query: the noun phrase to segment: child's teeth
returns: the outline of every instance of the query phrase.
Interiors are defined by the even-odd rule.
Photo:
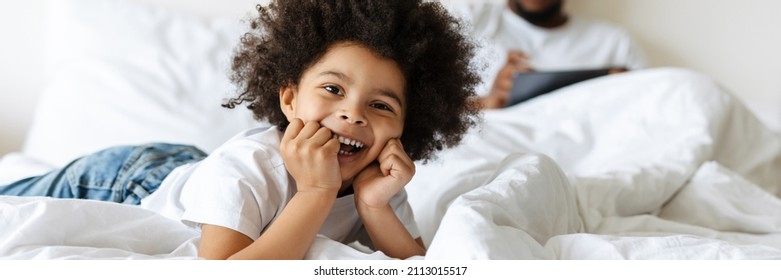
[[[363,144],[357,140],[351,139],[346,138],[342,136],[335,136],[341,144],[350,145],[359,148],[361,148],[365,145]]]

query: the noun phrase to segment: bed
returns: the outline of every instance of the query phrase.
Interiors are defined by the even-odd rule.
[[[612,75],[579,83],[505,109],[486,111],[479,126],[469,132],[460,146],[442,152],[434,161],[418,163],[416,176],[406,188],[428,252],[419,260],[533,259],[781,259],[781,137],[766,127],[733,95],[709,77],[687,69],[655,68]],[[253,121],[248,110],[225,110],[218,104],[235,91],[227,77],[230,53],[245,25],[234,18],[206,18],[128,0],[63,0],[50,2],[47,61],[50,74],[23,150],[0,158],[0,184],[61,166],[77,156],[109,146],[160,141],[194,144],[208,152],[240,130],[264,124]],[[0,259],[197,259],[198,233],[173,220],[136,207],[96,201],[0,196]],[[305,258],[309,259],[390,259],[384,254],[318,237]]]

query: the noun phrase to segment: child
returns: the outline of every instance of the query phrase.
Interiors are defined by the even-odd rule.
[[[35,195],[97,199],[138,204],[201,230],[199,256],[208,259],[302,259],[318,233],[347,244],[357,240],[392,257],[405,258],[426,253],[403,188],[415,173],[414,161],[430,159],[435,151],[458,144],[462,136],[476,121],[477,107],[470,102],[478,77],[469,65],[474,46],[462,34],[458,22],[438,4],[416,0],[279,0],[258,8],[259,16],[252,21],[252,30],[243,37],[234,57],[232,78],[243,92],[223,105],[231,108],[246,101],[258,120],[268,121],[274,127],[247,130],[234,137],[207,156],[194,147],[166,144],[111,148],[77,160],[62,169],[0,188],[0,194]]]

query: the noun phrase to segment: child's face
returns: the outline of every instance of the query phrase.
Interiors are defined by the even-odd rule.
[[[393,138],[399,138],[402,134],[406,111],[405,80],[402,72],[395,61],[382,58],[361,45],[342,43],[331,47],[322,58],[304,72],[297,87],[283,88],[280,93],[281,105],[288,119],[299,118],[305,122],[316,121],[340,137],[344,137],[338,157],[343,182],[348,182],[369,164],[375,161],[387,142]],[[351,145],[343,144],[353,140],[357,141]]]

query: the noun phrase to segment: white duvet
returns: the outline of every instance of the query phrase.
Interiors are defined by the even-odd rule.
[[[415,259],[781,259],[781,141],[752,115],[739,101],[705,76],[682,69],[651,69],[610,76],[578,84],[506,109],[485,112],[481,126],[470,132],[461,146],[441,153],[437,160],[418,166],[417,173],[407,190],[429,253]],[[94,201],[35,198],[0,197],[0,259],[163,259],[196,257],[198,233],[156,214],[136,207]],[[387,259],[385,255],[318,237],[306,257],[310,259]],[[0,179],[9,179],[45,169],[22,154],[6,156],[0,163]]]

